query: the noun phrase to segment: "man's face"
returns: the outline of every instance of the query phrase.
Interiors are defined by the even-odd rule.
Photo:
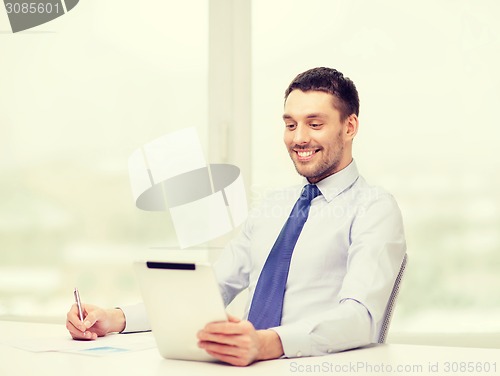
[[[283,118],[285,123],[284,141],[289,153],[298,173],[307,178],[309,182],[315,183],[346,167],[352,161],[351,148],[351,142],[357,130],[357,118],[354,114],[341,123],[339,111],[333,107],[333,95],[318,91],[309,91],[293,90],[286,99]]]

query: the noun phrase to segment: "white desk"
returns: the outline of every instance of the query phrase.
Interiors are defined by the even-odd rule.
[[[204,376],[245,375],[273,376],[290,375],[388,375],[500,375],[500,349],[455,348],[412,345],[381,345],[334,354],[328,356],[293,359],[282,359],[257,363],[248,367],[240,368],[217,363],[206,363],[168,360],[161,358],[156,349],[152,349],[97,357],[55,352],[36,353],[18,349],[5,344],[10,340],[22,337],[43,338],[68,335],[63,325],[0,321],[0,354],[0,376],[30,375],[73,376],[118,375],[116,376],[141,375],[181,376],[186,375]]]

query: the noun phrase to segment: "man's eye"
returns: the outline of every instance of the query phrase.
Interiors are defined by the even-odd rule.
[[[310,126],[314,128],[319,127],[322,125],[320,124],[314,123],[310,123]]]
[[[285,127],[288,129],[293,129],[297,126],[294,124],[285,124]]]

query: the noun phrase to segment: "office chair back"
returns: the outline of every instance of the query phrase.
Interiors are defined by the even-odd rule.
[[[407,253],[405,254],[397,277],[395,281],[394,286],[387,305],[383,321],[378,340],[378,343],[385,343],[388,332],[394,309],[395,304],[399,291],[400,284],[404,274],[408,259]]]

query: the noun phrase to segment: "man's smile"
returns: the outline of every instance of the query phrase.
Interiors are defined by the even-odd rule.
[[[311,160],[314,156],[320,149],[294,149],[292,150],[296,153],[298,161],[305,162]]]

